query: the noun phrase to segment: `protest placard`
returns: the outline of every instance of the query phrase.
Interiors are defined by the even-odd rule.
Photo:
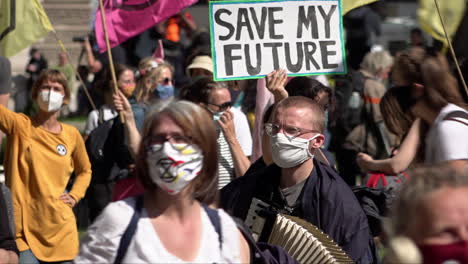
[[[346,74],[345,52],[344,48],[340,0],[242,0],[238,1],[210,1],[210,29],[212,53],[214,65],[214,80],[229,80],[261,78],[275,69],[286,69],[289,76],[313,75],[322,74]]]

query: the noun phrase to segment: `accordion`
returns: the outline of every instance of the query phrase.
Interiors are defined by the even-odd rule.
[[[331,238],[311,223],[297,217],[280,214],[268,204],[254,197],[251,203],[245,223],[251,231],[255,240],[261,242],[266,242],[273,245],[281,246],[286,252],[300,263],[318,263],[322,264],[335,263],[353,263],[353,261]]]

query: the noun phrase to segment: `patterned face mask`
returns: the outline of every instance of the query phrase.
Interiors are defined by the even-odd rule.
[[[147,158],[146,160],[148,165],[150,176],[154,183],[158,185],[162,189],[170,194],[176,194],[183,190],[194,178],[200,174],[203,166],[203,155],[201,150],[198,146],[191,144],[172,144],[167,141],[162,144],[154,144],[149,147]]]

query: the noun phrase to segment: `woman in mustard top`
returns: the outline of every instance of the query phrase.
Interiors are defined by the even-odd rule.
[[[38,113],[32,117],[13,112],[0,105],[0,128],[7,136],[7,146],[4,163],[7,183],[11,190],[14,210],[16,241],[20,254],[20,263],[59,262],[71,261],[77,255],[79,244],[76,223],[72,208],[84,195],[90,181],[91,169],[85,146],[79,131],[74,127],[59,122],[58,118],[61,107],[69,102],[70,94],[65,76],[57,70],[44,70],[32,88],[32,97],[39,107]],[[71,190],[66,190],[67,185],[74,170],[76,176]]]

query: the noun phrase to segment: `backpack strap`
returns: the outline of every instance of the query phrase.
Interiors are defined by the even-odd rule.
[[[465,113],[467,112],[457,110],[449,113],[445,116],[443,120],[447,120],[454,121],[461,123],[467,126],[468,126],[468,113]],[[464,119],[467,121],[460,120],[460,119]],[[455,119],[457,118],[461,118],[459,119]]]
[[[104,110],[102,106],[98,109],[98,125],[99,125],[103,123],[104,123],[105,119],[104,121]]]
[[[136,199],[135,211],[131,219],[129,224],[124,232],[124,233],[120,241],[119,246],[117,251],[117,255],[114,261],[115,264],[120,264],[125,256],[126,252],[134,234],[135,234],[138,223],[139,218],[140,218],[143,205],[143,196],[137,196]]]
[[[213,226],[215,230],[218,235],[219,245],[221,251],[222,249],[223,238],[222,235],[221,222],[219,214],[217,210],[211,208],[205,204],[202,204],[203,209],[204,209],[207,214],[209,218],[211,223]]]

